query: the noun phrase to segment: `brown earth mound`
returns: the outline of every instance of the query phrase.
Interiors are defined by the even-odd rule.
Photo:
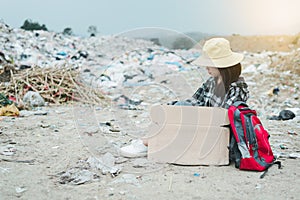
[[[234,35],[225,37],[230,41],[233,50],[236,51],[247,51],[252,52],[273,51],[289,51],[300,47],[300,34],[296,34],[298,35],[287,35],[265,36],[248,36]]]

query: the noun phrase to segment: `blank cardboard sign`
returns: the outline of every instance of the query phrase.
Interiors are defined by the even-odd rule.
[[[152,107],[150,113],[152,121],[149,127],[148,148],[148,159],[157,162],[163,162],[186,165],[229,165],[229,153],[228,149],[229,141],[229,129],[222,126],[230,124],[229,122],[226,109],[215,107],[175,106],[171,105],[157,105]]]

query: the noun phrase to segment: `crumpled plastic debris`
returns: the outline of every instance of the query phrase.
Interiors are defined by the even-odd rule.
[[[112,185],[121,183],[122,184],[126,183],[127,184],[132,184],[136,186],[140,186],[140,182],[136,175],[132,174],[123,174],[123,175],[112,182],[110,184]]]
[[[267,118],[270,120],[289,120],[295,118],[296,115],[291,111],[289,110],[282,110],[279,114],[278,116],[274,116]]]
[[[293,159],[300,158],[300,153],[291,153],[290,155],[289,153],[289,158]]]
[[[0,108],[0,116],[19,116],[20,112],[19,114],[19,109],[13,104],[9,105],[7,105]]]
[[[0,106],[4,106],[11,105],[13,103],[9,98],[5,97],[5,95],[1,93],[0,94]]]
[[[0,51],[0,64],[5,63],[10,63],[11,61],[9,57],[7,55]]]
[[[77,60],[81,58],[81,57],[86,58],[88,57],[88,53],[85,51],[78,51],[77,54],[76,54],[70,58],[73,59]]]
[[[73,168],[67,171],[60,174],[60,178],[59,183],[64,184],[70,183],[76,185],[80,185],[85,183],[90,182],[94,180],[98,180],[99,178],[100,177],[96,174],[88,170],[83,169],[83,170]]]
[[[287,145],[283,144],[281,144],[279,145],[280,149],[284,149],[282,150],[287,149],[288,149]]]
[[[290,135],[298,135],[295,131],[291,130],[289,130],[286,132]]]
[[[106,154],[99,158],[91,157],[88,158],[87,162],[90,166],[92,168],[99,170],[101,170],[102,174],[105,175],[109,172],[112,176],[113,177],[117,176],[121,171],[122,169],[122,167],[118,165],[115,165],[116,160],[114,156],[110,153],[106,153]]]
[[[0,149],[0,153],[3,155],[7,156],[11,156],[15,154],[17,150],[14,145],[9,144],[9,145],[4,146],[6,147],[1,147]]]
[[[18,193],[22,193],[26,191],[27,189],[24,187],[17,187],[15,189],[17,194]]]
[[[113,100],[116,102],[117,102],[118,107],[122,109],[129,110],[137,110],[138,108],[137,106],[141,104],[143,101],[144,100],[140,100],[136,99],[137,100],[131,99],[125,95],[121,95]]]
[[[275,87],[271,89],[268,93],[269,96],[278,95],[280,91],[279,87]]]

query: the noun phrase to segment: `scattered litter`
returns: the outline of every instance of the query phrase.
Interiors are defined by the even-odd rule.
[[[294,131],[289,130],[288,133],[290,135],[299,135]]]
[[[121,166],[115,165],[116,160],[114,156],[110,153],[106,153],[101,157],[100,158],[90,157],[87,159],[87,163],[91,166],[89,167],[99,170],[101,170],[102,174],[105,175],[108,173],[109,173],[114,177],[118,175],[121,171]]]
[[[16,189],[16,193],[22,193],[26,191],[27,189],[24,187],[16,187],[15,191]]]
[[[277,87],[273,88],[272,94],[273,93],[274,95],[278,95],[280,90],[278,87]]]
[[[109,129],[109,131],[114,132],[120,132],[120,130],[116,129]]]
[[[135,176],[137,175],[131,174],[123,174],[123,175],[119,177],[115,180],[110,183],[110,185],[122,183],[120,184],[132,184],[139,187],[141,186],[140,183],[139,179]]]
[[[289,120],[295,118],[295,115],[292,111],[288,110],[283,110],[278,114],[280,115],[276,116],[269,117],[269,120]]]
[[[88,57],[88,53],[85,51],[78,51],[75,55],[71,57],[71,59],[76,60],[80,59],[82,57],[83,58],[87,58]]]
[[[141,104],[143,100],[131,99],[128,97],[124,95],[122,95],[118,97],[113,100],[118,103],[116,104],[122,109],[133,110],[137,110],[138,108],[137,106]]]
[[[275,87],[271,89],[268,93],[269,96],[278,95],[280,90],[278,87]]]
[[[289,158],[296,159],[296,158],[300,158],[300,153],[291,153],[290,155],[289,153]]]
[[[194,173],[193,176],[198,177],[200,176],[200,173]]]
[[[17,150],[14,146],[14,145],[9,144],[7,145],[6,146],[1,148],[0,151],[1,154],[7,156],[11,156],[15,154]]]
[[[113,125],[109,122],[100,122],[99,125],[102,126],[111,126]]]
[[[5,94],[0,93],[0,116],[19,116],[19,110],[15,105],[12,100],[11,100],[4,95]]]
[[[1,106],[5,106],[10,105],[13,103],[10,99],[9,101],[9,97],[8,99],[4,94],[0,93],[0,102]]]
[[[69,170],[60,174],[60,178],[59,183],[64,184],[70,183],[76,185],[78,185],[93,181],[100,179],[98,178],[100,177],[96,174],[88,170],[72,169]]]
[[[287,149],[289,148],[285,145],[285,144],[281,144],[279,145],[280,149],[284,149],[282,150]]]
[[[258,183],[255,185],[256,190],[257,189],[261,189],[262,187],[262,185]]]
[[[0,116],[19,116],[20,112],[19,114],[19,109],[13,104],[9,105],[8,105],[1,107],[0,108]]]

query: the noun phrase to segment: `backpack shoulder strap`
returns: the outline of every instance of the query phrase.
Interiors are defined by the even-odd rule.
[[[238,106],[242,105],[246,107],[248,107],[248,106],[245,102],[241,101],[236,101],[233,105],[234,107],[238,107]]]

